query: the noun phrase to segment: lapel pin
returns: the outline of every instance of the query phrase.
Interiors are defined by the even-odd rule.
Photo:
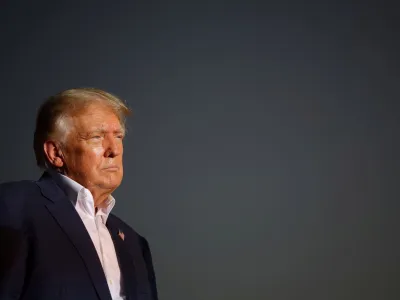
[[[124,241],[125,236],[123,232],[120,230],[119,230],[118,234],[120,238]]]

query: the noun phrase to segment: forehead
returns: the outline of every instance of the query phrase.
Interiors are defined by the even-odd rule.
[[[123,130],[123,127],[118,116],[112,108],[104,104],[98,103],[92,103],[84,108],[74,112],[71,118],[73,122],[73,126],[76,130],[81,131],[103,130],[110,131],[119,131]]]

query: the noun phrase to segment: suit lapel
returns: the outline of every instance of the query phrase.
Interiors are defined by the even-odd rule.
[[[150,288],[147,267],[143,255],[139,236],[135,233],[131,233],[124,236],[120,226],[120,221],[112,215],[110,213],[106,225],[112,237],[115,247],[119,263],[122,279],[123,287],[127,300],[152,300]]]
[[[43,195],[50,200],[46,207],[65,233],[80,255],[87,268],[89,274],[93,284],[101,300],[111,300],[111,297],[105,276],[98,255],[91,239],[82,221],[71,203],[66,196],[64,192],[53,180],[49,174],[45,173],[37,183],[37,184],[41,189]]]
[[[107,221],[106,225],[108,229],[113,240],[116,252],[121,273],[122,283],[122,288],[127,300],[136,300],[136,286],[135,271],[131,254],[129,253],[128,248],[129,240],[125,241],[127,237],[123,236],[124,233],[118,228],[112,215],[110,215]]]

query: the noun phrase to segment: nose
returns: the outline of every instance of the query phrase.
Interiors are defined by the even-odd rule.
[[[108,137],[110,138],[106,139],[105,151],[104,153],[105,157],[112,158],[122,154],[122,144],[121,140],[116,137]]]

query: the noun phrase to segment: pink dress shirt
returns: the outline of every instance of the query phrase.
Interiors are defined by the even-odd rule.
[[[80,217],[87,231],[90,236],[101,262],[111,295],[113,300],[124,300],[125,298],[122,292],[121,285],[121,274],[115,249],[111,236],[105,224],[110,213],[115,204],[115,199],[110,195],[105,207],[99,209],[95,213],[94,200],[90,191],[65,175],[59,174],[67,190],[67,194],[74,205],[76,210]]]

